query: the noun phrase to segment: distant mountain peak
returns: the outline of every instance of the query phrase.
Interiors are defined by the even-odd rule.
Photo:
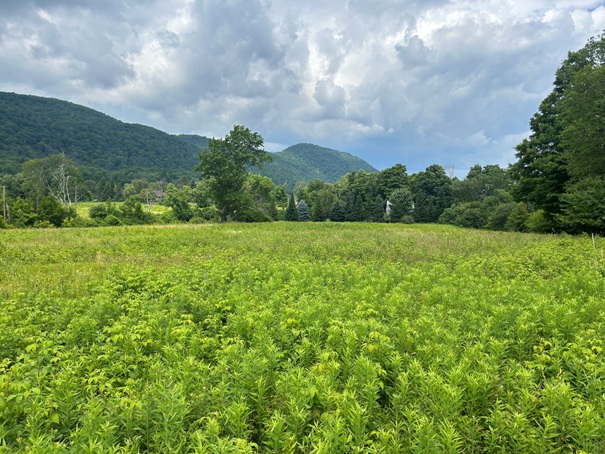
[[[280,152],[271,153],[274,158],[273,162],[264,164],[262,169],[257,172],[263,175],[268,176],[277,184],[287,183],[289,188],[293,187],[299,181],[307,182],[313,179],[319,179],[333,184],[346,174],[352,171],[364,170],[368,172],[376,172],[377,170],[365,161],[349,153],[308,143],[300,143],[289,147]]]

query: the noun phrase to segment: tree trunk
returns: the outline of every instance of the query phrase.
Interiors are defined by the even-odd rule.
[[[221,211],[220,217],[220,221],[221,223],[225,223],[227,221],[228,207],[226,206],[225,205]]]

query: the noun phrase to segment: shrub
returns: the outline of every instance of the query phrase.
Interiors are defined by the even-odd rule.
[[[260,210],[256,208],[250,207],[246,207],[237,211],[234,216],[234,220],[241,222],[271,222],[272,220],[267,214]]]
[[[105,226],[118,226],[123,225],[123,223],[119,218],[112,214],[110,214],[103,220],[102,224]]]
[[[530,214],[526,222],[527,228],[530,232],[539,233],[546,233],[552,231],[552,223],[547,219],[546,214],[544,210],[537,210]]]

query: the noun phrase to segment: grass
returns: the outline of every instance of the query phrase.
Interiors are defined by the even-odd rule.
[[[89,211],[91,207],[100,204],[105,204],[105,202],[78,202],[76,208],[78,216],[84,219],[89,219]],[[158,204],[152,204],[150,207],[150,213],[153,215],[161,215],[170,211],[171,209],[166,206]],[[111,202],[115,207],[119,209],[123,202]],[[143,208],[147,213],[147,205],[143,203]]]
[[[86,229],[11,230],[0,233],[0,452],[25,452],[294,452],[598,452],[605,444],[604,286],[601,238],[535,235],[464,230],[448,226],[282,222],[262,225],[246,224],[117,227]]]

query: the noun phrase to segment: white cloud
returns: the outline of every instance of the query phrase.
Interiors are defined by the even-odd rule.
[[[357,153],[381,168],[402,160],[410,169],[435,163],[468,165],[514,159],[514,141],[526,134],[528,121],[550,89],[555,70],[569,51],[582,47],[588,38],[605,29],[605,6],[598,0],[354,0],[293,2],[286,0],[184,0],[151,1],[89,0],[2,0],[0,10],[0,89],[64,98],[94,107],[127,121],[143,122],[167,131],[222,136],[237,122],[260,132],[270,144],[293,144],[304,140]]]

